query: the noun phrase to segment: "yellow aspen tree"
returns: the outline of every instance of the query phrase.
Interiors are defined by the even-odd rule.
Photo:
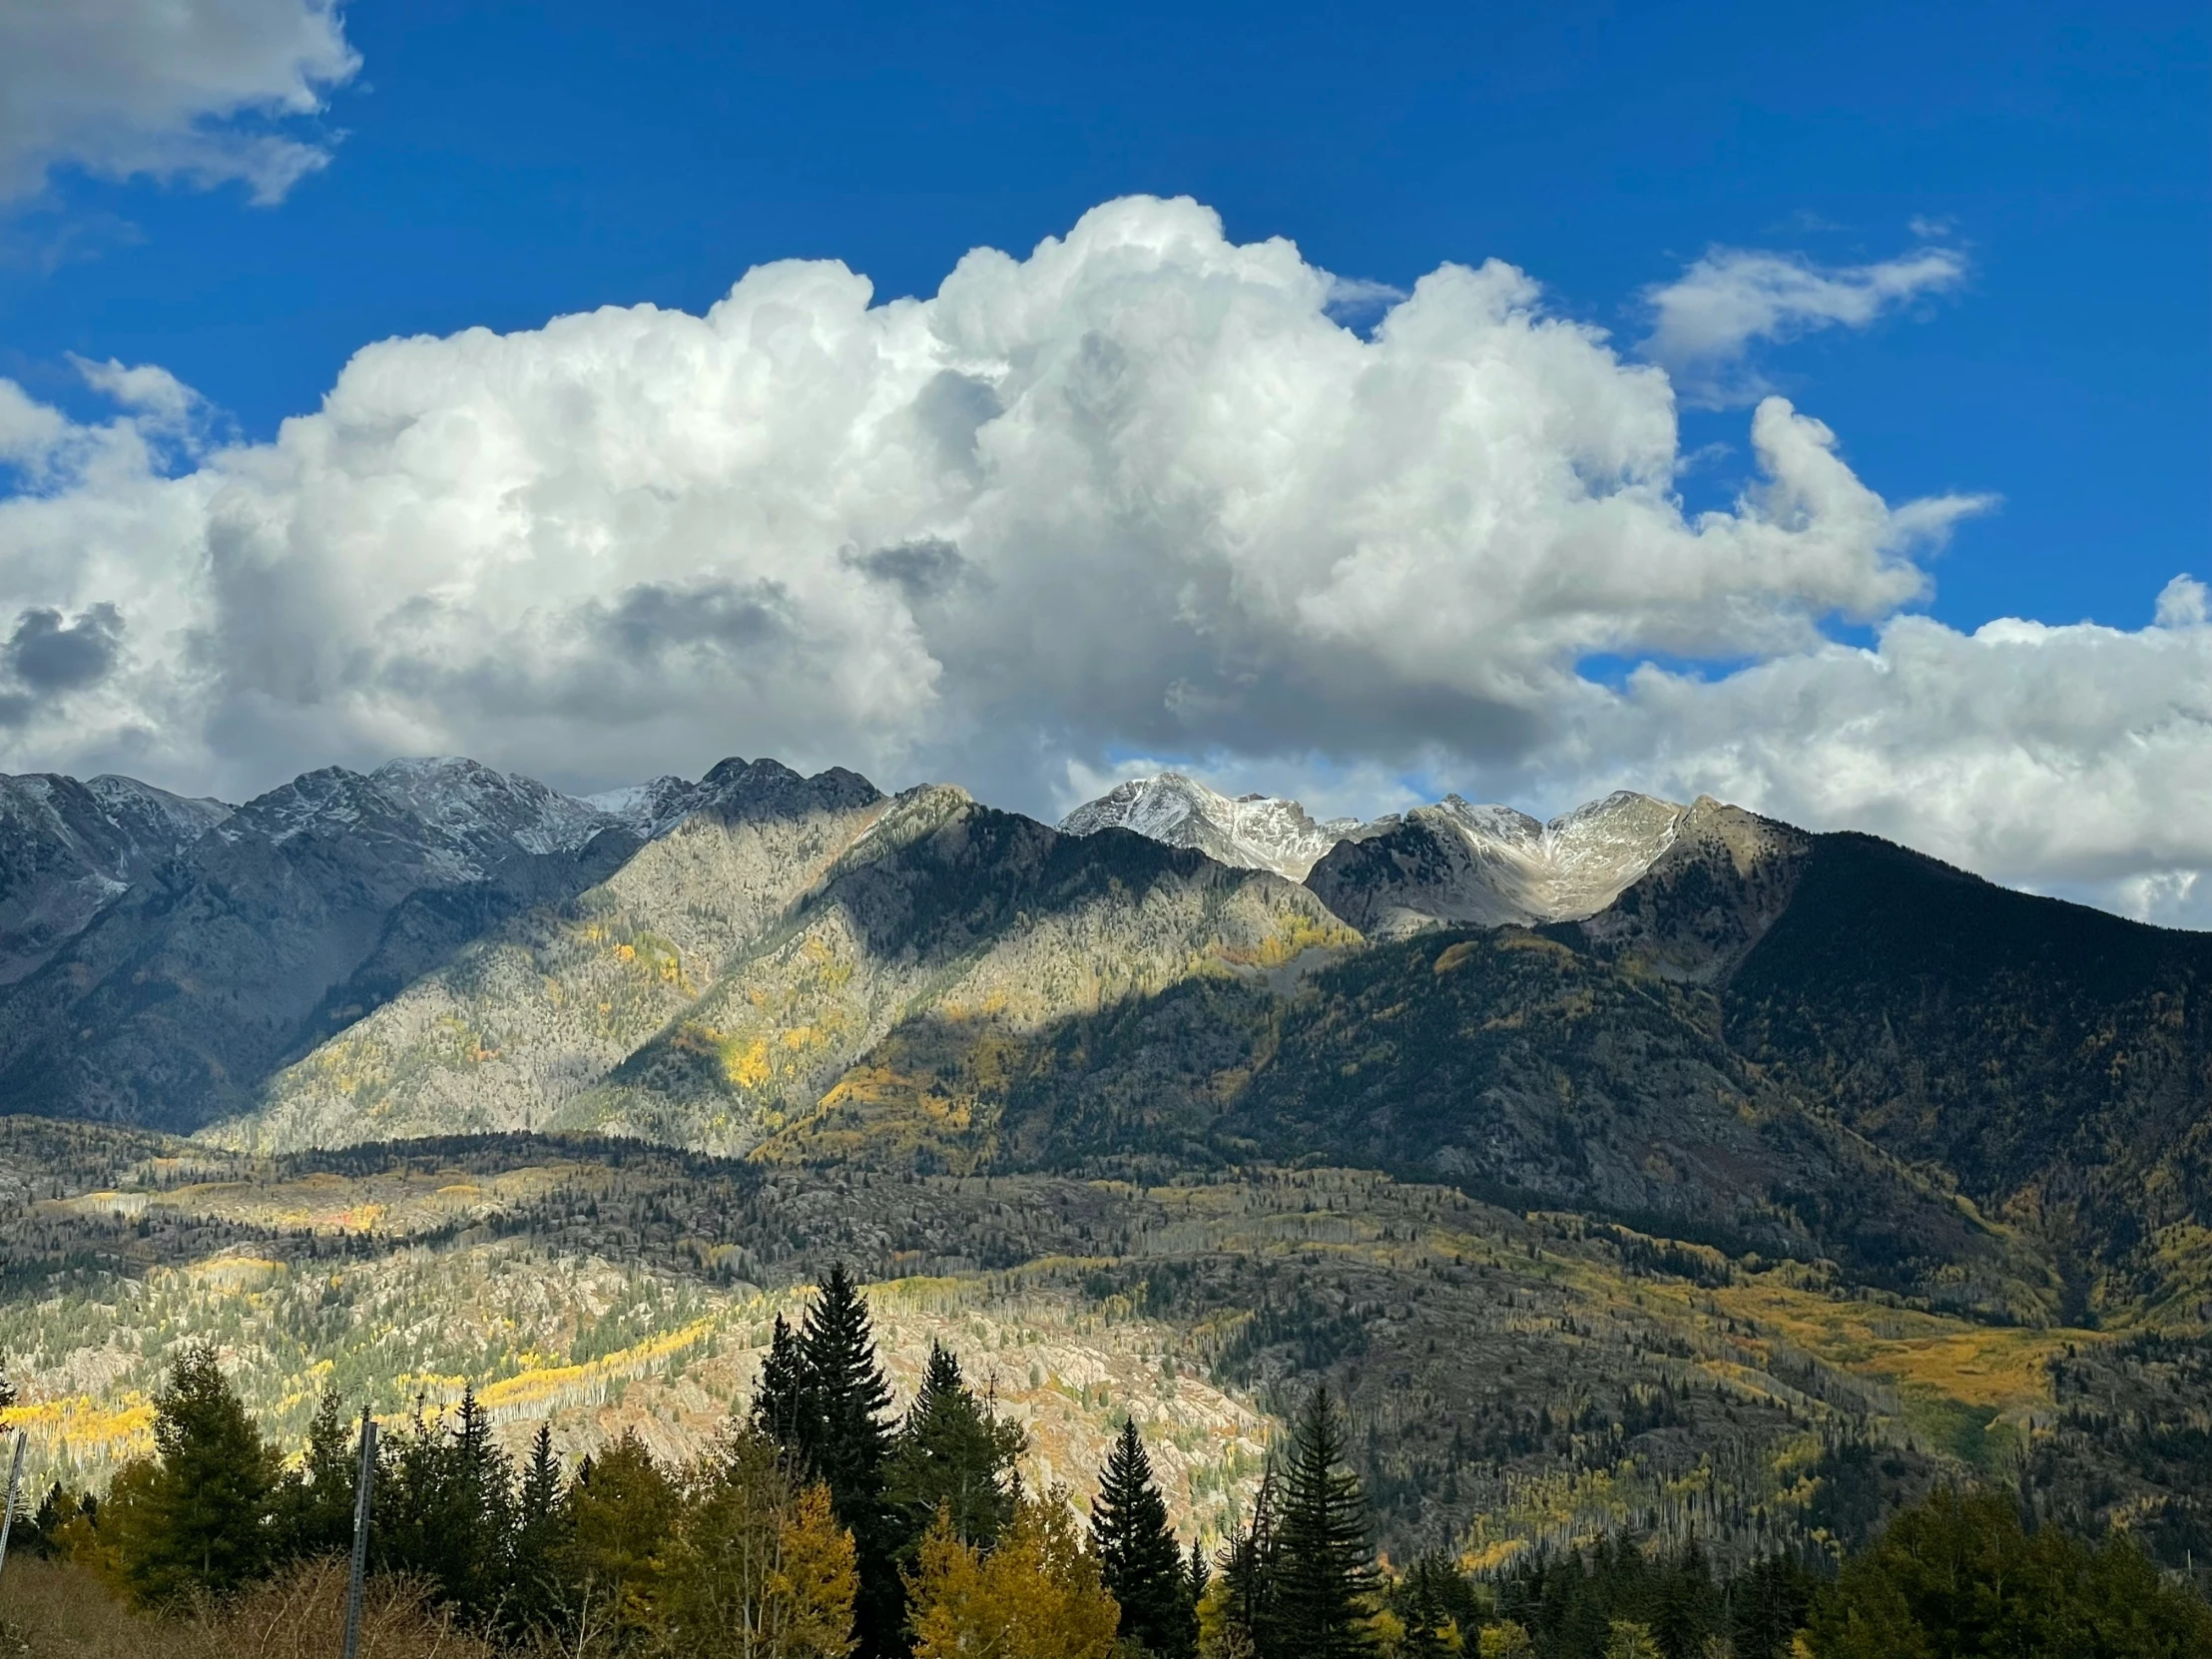
[[[828,1486],[818,1481],[805,1488],[785,1510],[778,1530],[778,1563],[767,1584],[774,1659],[845,1659],[854,1649],[853,1607],[859,1581],[853,1535],[835,1520]]]
[[[1121,1612],[1102,1584],[1097,1564],[1083,1547],[1075,1518],[1062,1490],[1039,1498],[1021,1498],[1010,1523],[989,1555],[960,1541],[943,1510],[925,1537],[908,1587],[917,1659],[1109,1659]]]

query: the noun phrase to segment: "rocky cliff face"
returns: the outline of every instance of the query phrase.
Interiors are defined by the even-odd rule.
[[[155,861],[0,1000],[0,1109],[95,1117],[189,1129],[251,1106],[270,1067],[379,1005],[501,920],[532,904],[561,901],[617,868],[639,847],[636,833],[614,818],[542,787],[463,761],[399,762],[366,776],[335,768],[308,774],[223,817],[167,859]],[[191,827],[192,806],[136,796],[144,822]]]
[[[1579,919],[1603,910],[1671,846],[1688,810],[1647,797],[1621,791],[1545,824],[1505,807],[1470,805],[1456,797],[1372,827],[1359,838],[1342,841],[1317,862],[1306,880],[1333,911],[1371,937],[1399,937],[1431,926],[1527,924]]]
[[[220,802],[180,798],[130,779],[104,776],[81,782],[54,774],[0,778],[0,985],[11,984],[32,972],[133,886],[191,845],[233,810]]]

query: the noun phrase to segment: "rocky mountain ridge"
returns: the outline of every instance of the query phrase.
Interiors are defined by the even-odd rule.
[[[927,1300],[954,1274],[1011,1334],[1041,1319],[1023,1287],[1058,1285],[1070,1329],[1138,1315],[1221,1383],[1283,1396],[1326,1377],[1371,1414],[1370,1468],[1401,1538],[1587,1537],[1661,1513],[1754,1550],[1877,1516],[1892,1489],[2033,1454],[2038,1492],[2127,1522],[2180,1568],[2212,1551],[2200,1409],[2212,1339],[2212,941],[2010,891],[1869,836],[1810,833],[1722,804],[1615,796],[1550,824],[1449,799],[1337,839],[1301,880],[1208,851],[1178,800],[1240,824],[1334,834],[1282,802],[1241,819],[1174,788],[1067,833],[934,785],[887,798],[856,775],[741,761],[584,801],[457,761],[310,774],[236,811],[54,782],[11,796],[34,829],[0,907],[85,882],[97,901],[0,992],[0,1107],[42,1152],[0,1183],[0,1347],[56,1354],[110,1383],[141,1331],[264,1329],[273,1261],[296,1366],[263,1381],[282,1399],[333,1341],[327,1249],[392,1259],[341,1272],[360,1308],[413,1284],[409,1368],[463,1376],[481,1342],[438,1334],[460,1296],[497,1308],[536,1281],[610,1286],[646,1255],[671,1277],[653,1330],[547,1332],[554,1349],[689,1399],[690,1366],[653,1345],[702,1333],[692,1285],[784,1283],[799,1258],[864,1250]],[[1085,1409],[1107,1409],[1097,1355],[1035,1372],[1008,1358],[1041,1401],[1078,1381]],[[75,1144],[151,1160],[119,1193],[112,1168],[67,1171]],[[61,1115],[198,1131],[192,1142],[50,1121]],[[69,1276],[105,1261],[94,1306]],[[758,1312],[731,1315],[734,1353]]]
[[[1373,937],[1396,937],[1434,925],[1532,924],[1581,919],[1604,909],[1666,851],[1689,809],[1623,790],[1545,823],[1507,806],[1470,804],[1455,794],[1435,804],[1366,822],[1351,817],[1316,822],[1297,801],[1255,795],[1230,799],[1181,774],[1171,772],[1126,781],[1067,815],[1058,826],[1066,834],[1087,835],[1109,828],[1125,829],[1167,844],[1192,847],[1227,865],[1270,870],[1313,887],[1338,915]]]
[[[182,798],[127,778],[104,775],[81,782],[57,774],[0,777],[0,984],[13,983],[36,969],[108,905],[199,838],[234,810],[222,802]]]
[[[1067,831],[986,808],[946,785],[887,799],[856,775],[741,761],[584,802],[459,760],[311,774],[218,819],[123,889],[0,994],[0,1107],[181,1129],[262,1153],[457,1132],[593,1131],[812,1167],[1142,1170],[1148,1177],[1320,1156],[1576,1211],[1704,1226],[1731,1248],[1829,1259],[1888,1289],[2023,1319],[2151,1300],[2212,1308],[2190,1239],[2212,1236],[2212,1161],[2205,1157],[2212,943],[2018,895],[1862,837],[1814,835],[1705,799],[1685,807],[1621,793],[1550,823],[1453,799],[1348,832],[1299,881],[1180,842],[1258,823],[1285,849],[1336,831],[1283,802],[1229,803],[1173,779],[1126,792]],[[1932,916],[2009,956],[1923,937]],[[2095,947],[2057,970],[2037,965],[2078,933]],[[156,806],[181,836],[214,811]]]
[[[1364,832],[1366,825],[1352,818],[1316,822],[1298,802],[1253,794],[1231,799],[1184,775],[1168,772],[1122,782],[1104,796],[1070,812],[1057,826],[1063,833],[1082,836],[1107,829],[1124,829],[1169,845],[1195,848],[1227,866],[1269,870],[1293,881],[1303,881],[1315,863],[1341,841]]]

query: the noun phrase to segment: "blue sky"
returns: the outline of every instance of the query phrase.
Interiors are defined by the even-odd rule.
[[[2206,12],[2184,5],[1391,7],[919,5],[821,7],[362,4],[343,17],[364,66],[313,125],[335,140],[332,163],[272,209],[245,206],[245,192],[60,176],[0,275],[0,371],[68,397],[67,353],[162,363],[262,437],[285,414],[310,409],[353,349],[385,334],[531,326],[558,312],[643,300],[701,310],[753,263],[795,256],[840,258],[887,294],[929,292],[959,255],[979,243],[1022,252],[1110,196],[1188,193],[1219,210],[1237,241],[1284,235],[1330,271],[1402,284],[1444,261],[1510,260],[1574,314],[1635,335],[1637,294],[1711,244],[1788,249],[1841,263],[1896,255],[1916,220],[1944,224],[1972,264],[1965,287],[1862,334],[1808,339],[1772,355],[1773,377],[1842,433],[1861,476],[1894,497],[1953,488],[2000,493],[2002,512],[1964,530],[1937,568],[1934,613],[1967,627],[1998,614],[2138,625],[2169,576],[2203,566],[2212,512],[2212,105]],[[1735,440],[1735,422],[1691,416],[1691,444]],[[66,235],[89,256],[42,270]]]
[[[72,35],[65,14],[1,16],[0,285],[0,765],[122,769],[242,795],[309,762],[453,746],[584,789],[647,766],[695,773],[729,749],[963,778],[1035,812],[1154,760],[1359,812],[1447,785],[1552,810],[1610,782],[1726,794],[1804,823],[1875,828],[2005,878],[2174,918],[2212,917],[2212,636],[2198,579],[2212,576],[2212,33],[2202,6],[1060,7],[630,8],[256,0],[117,1],[147,26]],[[697,331],[608,320],[537,335],[551,318],[639,301],[700,315],[765,261],[841,260],[887,298],[928,295],[977,247],[1030,263],[978,273],[920,349],[803,273],[761,279],[743,352],[700,381]],[[1448,264],[1520,269],[1543,294],[1437,289],[1349,357],[1301,284],[1313,269],[1404,293]],[[972,488],[919,493],[869,444],[882,398],[975,444]],[[1742,300],[1754,278],[1800,285],[1767,333],[1730,323],[1710,360],[1669,348],[1662,301]],[[1092,429],[1053,425],[1105,361],[1121,399],[1087,473],[1056,473]],[[367,353],[292,450],[272,441],[375,341],[475,328],[506,341]],[[645,478],[624,456],[675,456],[708,421],[721,460]],[[1612,351],[1544,343],[1544,316],[1609,330]],[[806,317],[817,366],[780,356],[770,317]],[[1123,197],[1195,198],[1220,226],[1141,206],[1083,217]],[[872,357],[830,425],[844,348]],[[1252,264],[1266,238],[1293,241],[1305,264]],[[1304,502],[1256,532],[1239,502]],[[1388,297],[1330,309],[1366,334]],[[1447,371],[1472,424],[1436,419]],[[1072,276],[1030,251],[1065,238]]]

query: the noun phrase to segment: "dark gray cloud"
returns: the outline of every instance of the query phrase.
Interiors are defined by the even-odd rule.
[[[707,647],[740,651],[775,645],[790,632],[790,601],[780,584],[763,580],[743,585],[725,582],[685,585],[644,582],[625,590],[611,607],[601,612],[596,625],[609,641],[634,657],[656,657],[673,648]]]
[[[955,544],[939,539],[925,538],[880,548],[864,554],[845,553],[842,562],[873,580],[892,584],[910,604],[943,596],[959,584],[970,568]]]
[[[96,604],[70,622],[57,609],[39,608],[24,610],[0,656],[11,676],[32,694],[52,695],[86,688],[106,678],[119,658],[124,630],[121,614],[112,604]]]

